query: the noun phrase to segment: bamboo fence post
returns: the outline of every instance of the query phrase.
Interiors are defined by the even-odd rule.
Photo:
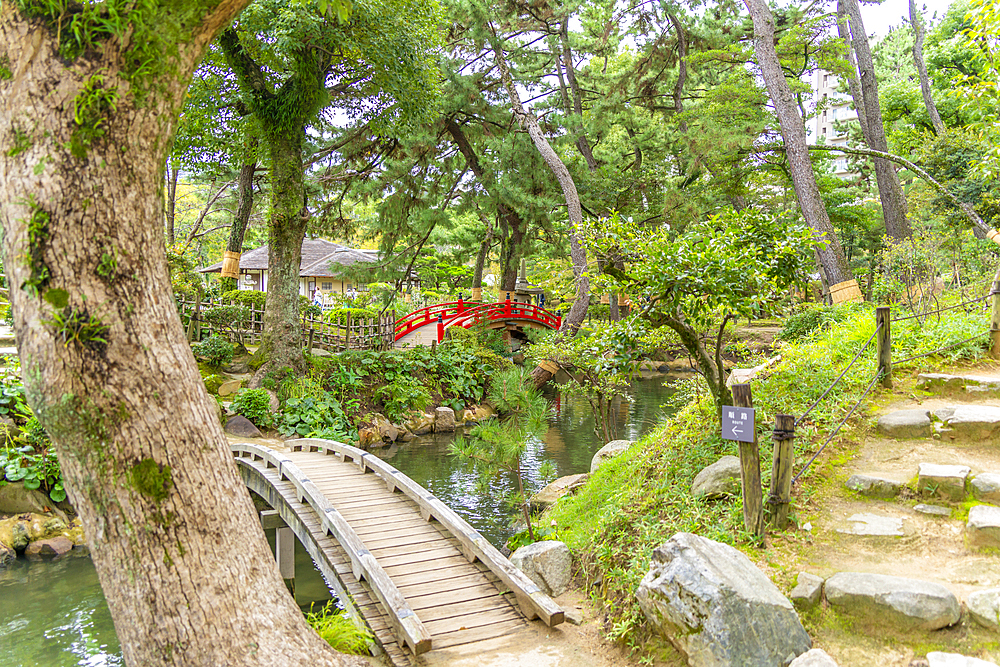
[[[758,539],[763,540],[765,536],[763,505],[763,495],[760,468],[759,448],[757,441],[756,430],[754,427],[753,442],[739,442],[739,455],[741,467],[741,486],[742,490],[744,526],[747,532],[752,534]],[[752,408],[753,404],[750,384],[733,384],[732,391],[735,407]]]
[[[345,340],[345,350],[349,350],[351,345],[350,343],[351,335],[351,314],[349,310],[346,315]]]
[[[991,296],[991,303],[992,307],[990,333],[991,341],[991,356],[994,358],[1000,358],[1000,281],[995,281],[992,283]]]
[[[773,432],[773,458],[770,500],[772,505],[771,522],[776,529],[783,530],[787,524],[794,457],[794,439],[795,421],[793,416],[778,414],[775,418],[775,424]]]
[[[314,321],[309,328],[309,332],[307,350],[307,354],[312,355],[313,349],[315,330]]]
[[[891,309],[887,306],[878,306],[876,310],[876,324],[879,328],[877,338],[878,362],[878,369],[882,376],[882,387],[891,388],[893,384],[892,379],[891,340]]]
[[[200,289],[196,293],[195,309],[192,317],[195,322],[194,331],[194,341],[201,341],[201,321],[200,314],[202,302],[202,293]]]

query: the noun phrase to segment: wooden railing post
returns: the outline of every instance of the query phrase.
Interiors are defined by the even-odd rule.
[[[991,356],[994,358],[1000,358],[1000,281],[995,281],[992,283],[991,296],[991,305],[992,307],[990,333],[991,343]]]
[[[346,315],[345,340],[345,350],[349,350],[351,345],[350,341],[351,337],[351,314],[349,310]]]
[[[310,326],[309,331],[308,343],[307,348],[307,354],[312,355],[313,349],[315,330],[315,326]]]
[[[789,509],[792,472],[794,461],[794,438],[795,420],[793,416],[778,414],[775,418],[775,424],[773,432],[773,457],[770,495],[771,511],[771,523],[778,530],[783,530],[787,523]]]
[[[891,335],[891,309],[887,306],[878,306],[876,310],[876,324],[879,328],[877,337],[878,363],[878,369],[882,376],[882,386],[886,388],[892,388]]]
[[[763,495],[761,479],[759,451],[756,433],[754,428],[753,442],[739,442],[739,453],[741,468],[741,483],[743,503],[744,529],[762,541],[765,535],[763,507]],[[735,407],[752,408],[753,404],[750,384],[733,384],[732,389],[733,398]]]

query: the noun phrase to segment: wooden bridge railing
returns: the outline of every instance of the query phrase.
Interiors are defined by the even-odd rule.
[[[522,613],[529,619],[541,618],[547,625],[553,626],[564,622],[564,611],[531,580],[519,570],[477,531],[449,507],[407,476],[377,457],[357,448],[334,441],[308,438],[285,442],[294,451],[309,451],[338,456],[345,461],[353,461],[365,472],[372,471],[385,481],[390,491],[400,491],[419,505],[421,516],[428,521],[435,519],[460,542],[465,557],[471,562],[478,560],[494,573],[515,595]]]
[[[354,577],[366,580],[386,611],[388,620],[394,629],[400,644],[405,643],[416,656],[431,650],[431,636],[395,585],[344,518],[327,500],[319,490],[292,461],[272,450],[247,443],[238,443],[230,446],[235,456],[265,462],[269,468],[276,468],[281,478],[293,484],[299,497],[299,501],[312,507],[327,534],[337,540],[349,556]]]

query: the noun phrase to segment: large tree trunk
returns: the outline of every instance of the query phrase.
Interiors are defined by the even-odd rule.
[[[765,0],[744,0],[753,21],[755,53],[769,94],[775,106],[785,145],[792,181],[804,219],[816,232],[820,239],[817,250],[821,265],[831,285],[839,284],[852,279],[842,248],[833,228],[821,199],[809,157],[803,120],[799,114],[795,99],[785,78],[774,45],[774,19]]]
[[[842,21],[844,13],[849,18],[853,49],[859,74],[860,86],[863,103],[858,109],[859,116],[864,113],[865,121],[862,125],[867,145],[873,150],[888,152],[878,96],[878,89],[871,52],[857,0],[838,0],[838,21]],[[874,165],[883,213],[886,232],[893,240],[901,240],[912,236],[911,227],[906,215],[906,203],[896,170],[890,162],[876,158]]]
[[[245,233],[253,208],[253,179],[257,166],[257,162],[250,162],[242,165],[238,177],[237,185],[238,189],[238,204],[231,228],[226,248],[227,251],[239,254],[242,252]],[[238,289],[237,278],[223,277],[221,281],[222,292]]]
[[[268,280],[262,341],[255,355],[256,362],[263,362],[254,377],[253,384],[258,385],[268,370],[288,367],[296,371],[305,371],[306,363],[301,342],[301,326],[299,321],[300,303],[299,297],[301,252],[309,215],[304,205],[304,170],[302,160],[302,151],[305,134],[303,127],[297,131],[274,133],[269,137],[269,150],[271,166],[271,209],[268,227]]]
[[[935,104],[923,55],[923,47],[925,32],[922,17],[917,11],[915,0],[909,0],[909,16],[915,39],[912,51],[915,66],[917,70],[922,94],[926,108],[935,132],[939,136],[945,133],[946,129]]]
[[[13,157],[0,150],[0,196],[4,254],[28,399],[56,445],[66,487],[79,514],[128,665],[339,665],[343,661],[311,630],[285,589],[183,333],[170,290],[163,243],[163,189],[166,152],[194,65],[214,36],[246,2],[203,2],[180,13],[177,2],[144,3],[145,21],[161,34],[190,36],[172,56],[167,43],[163,70],[141,82],[146,95],[137,103],[123,70],[134,60],[129,45],[147,36],[129,30],[130,44],[111,39],[71,63],[62,58],[56,34],[39,20],[25,20],[11,1],[0,7],[0,52],[10,59],[13,78],[0,79],[0,148],[12,145],[16,128],[31,133],[31,148]],[[101,110],[103,135],[69,149],[76,124],[74,99],[88,90],[118,90],[116,107]]]

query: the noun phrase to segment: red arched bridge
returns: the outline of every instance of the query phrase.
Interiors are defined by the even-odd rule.
[[[494,303],[465,302],[460,300],[456,302],[440,303],[414,311],[396,321],[394,340],[398,344],[430,345],[433,341],[442,342],[446,329],[453,327],[470,328],[477,325],[484,325],[489,328],[516,327],[529,327],[559,329],[562,317],[533,304],[508,300]]]

